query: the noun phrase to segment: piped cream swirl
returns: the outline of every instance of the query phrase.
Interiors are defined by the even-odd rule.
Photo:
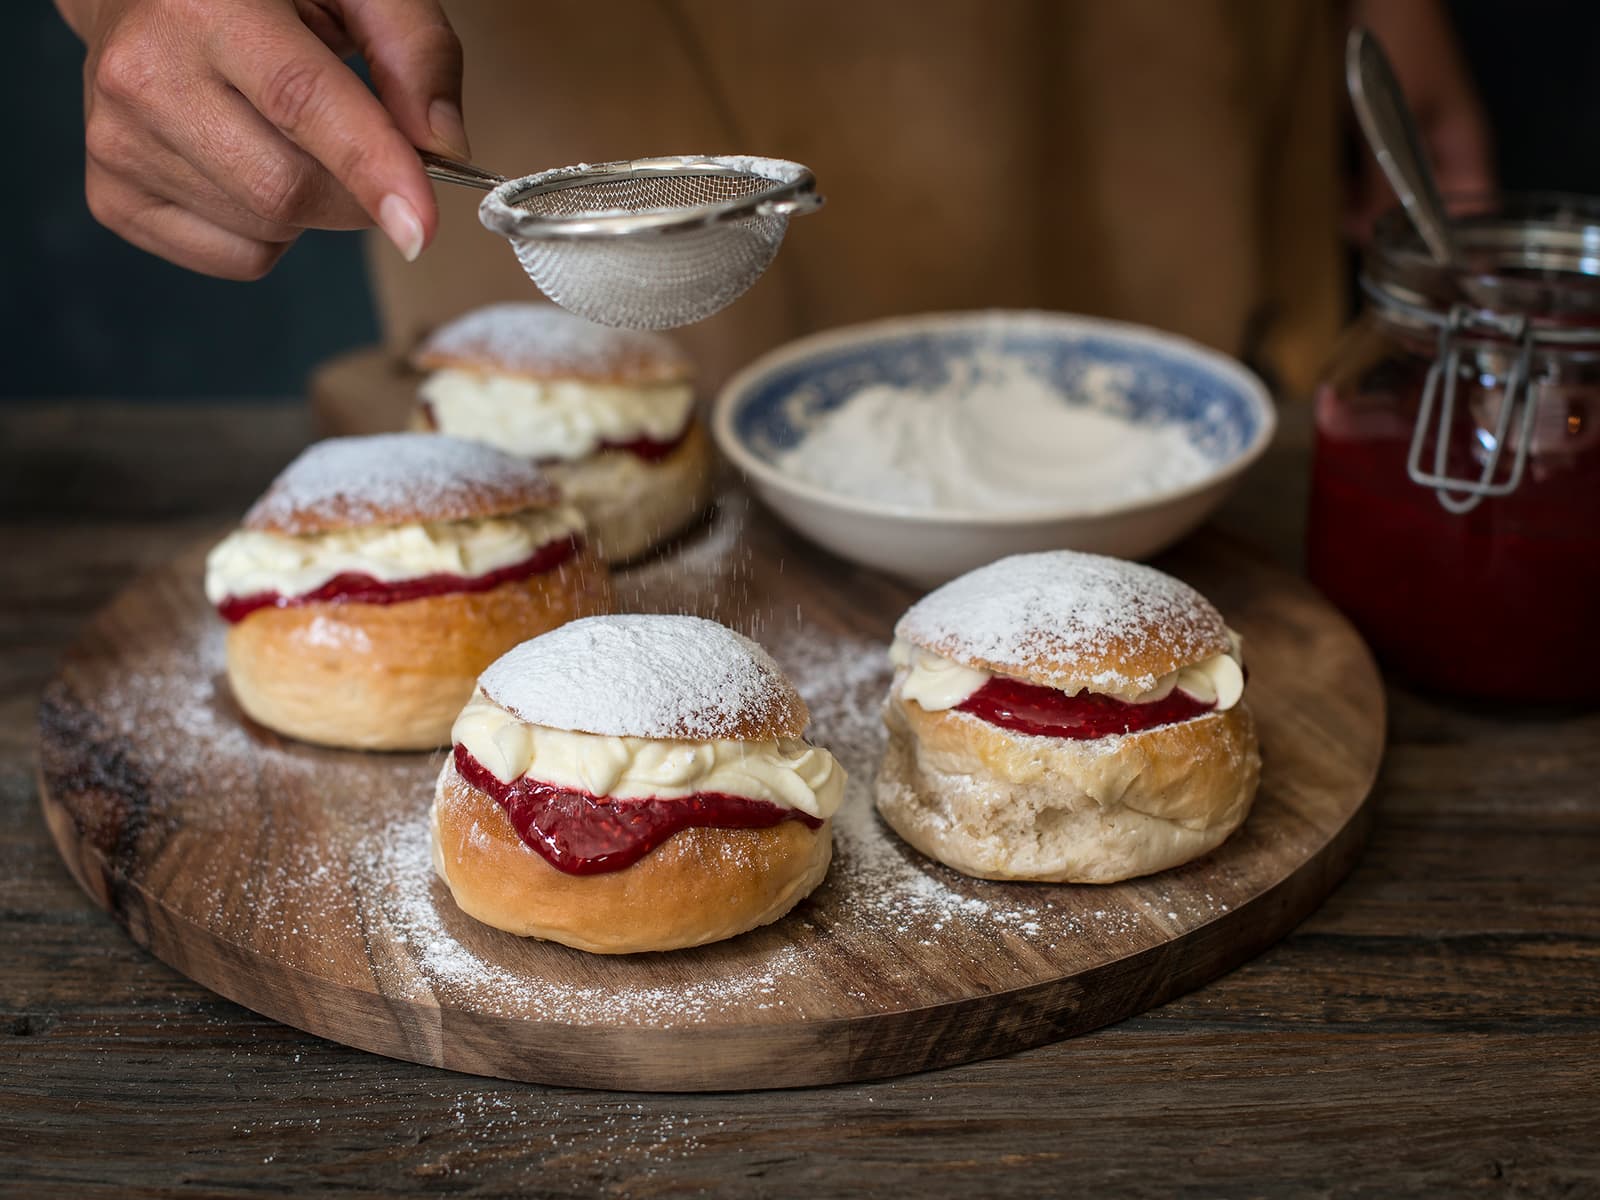
[[[898,638],[891,645],[890,657],[897,670],[896,685],[902,698],[913,701],[927,711],[942,711],[960,706],[995,676],[989,671],[965,666]],[[1238,703],[1243,691],[1242,639],[1230,629],[1231,650],[1162,676],[1153,688],[1126,694],[1108,690],[1104,693],[1129,703],[1148,703],[1161,700],[1177,689],[1203,704],[1214,704],[1216,711],[1225,711]]]
[[[544,545],[582,532],[585,523],[576,508],[561,506],[498,517],[448,522],[365,527],[310,535],[290,535],[258,530],[238,530],[225,537],[206,557],[205,593],[211,603],[270,592],[285,596],[305,595],[341,574],[364,574],[384,582],[397,582],[441,573],[471,579],[528,560]]]
[[[489,443],[507,452],[543,460],[576,460],[593,454],[605,444],[646,439],[670,443],[681,436],[689,423],[694,403],[693,388],[687,383],[627,385],[592,383],[574,380],[538,380],[448,367],[432,373],[423,383],[418,395],[430,406],[438,432]]]
[[[831,817],[843,800],[846,773],[829,752],[796,737],[761,741],[710,740],[704,741],[605,736],[568,731],[523,723],[478,691],[459,715],[452,730],[452,742],[461,745],[495,777],[506,784],[523,777],[596,796],[622,799],[679,798],[701,793],[717,793],[764,801],[821,819]]]

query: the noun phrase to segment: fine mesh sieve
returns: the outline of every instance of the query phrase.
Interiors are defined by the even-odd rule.
[[[791,216],[812,211],[821,205],[810,170],[796,163],[765,158],[676,156],[561,168],[510,180],[473,166],[423,154],[426,170],[434,179],[491,190],[478,209],[483,226],[508,238],[532,281],[559,306],[601,324],[640,328],[669,328],[701,320],[729,304],[751,286],[775,257]]]

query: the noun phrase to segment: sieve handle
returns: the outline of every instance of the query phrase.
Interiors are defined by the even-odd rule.
[[[485,191],[489,191],[506,181],[505,177],[470,163],[462,162],[424,151],[418,151],[427,176],[437,181],[455,184]]]

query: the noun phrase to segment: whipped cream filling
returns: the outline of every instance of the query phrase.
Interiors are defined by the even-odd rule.
[[[290,597],[312,592],[340,574],[360,573],[388,583],[441,574],[476,577],[528,560],[543,546],[583,531],[583,519],[575,508],[560,506],[497,517],[447,522],[373,526],[308,535],[292,535],[256,530],[236,530],[211,550],[206,561],[205,592],[210,603],[271,592]]]
[[[575,460],[594,454],[606,443],[629,442],[644,438],[660,442],[675,442],[683,433],[691,418],[694,401],[693,388],[687,383],[628,385],[599,384],[570,380],[537,380],[447,367],[433,373],[422,384],[418,394],[431,408],[438,432],[489,443],[510,453],[543,460]]]
[[[829,752],[796,737],[764,741],[709,740],[702,741],[592,735],[524,723],[477,691],[452,726],[452,739],[498,779],[507,784],[524,777],[570,790],[619,799],[676,798],[710,792],[764,801],[821,819],[830,818],[843,800],[846,773]]]
[[[994,676],[991,672],[963,665],[897,638],[890,648],[890,659],[897,668],[897,685],[902,698],[915,701],[926,711],[941,711],[957,707],[984,686]],[[1131,693],[1110,689],[1100,692],[1130,703],[1148,703],[1163,699],[1178,689],[1201,704],[1213,704],[1216,711],[1224,711],[1238,704],[1244,685],[1242,666],[1242,639],[1232,629],[1228,630],[1231,646],[1229,651],[1162,676],[1152,688]]]

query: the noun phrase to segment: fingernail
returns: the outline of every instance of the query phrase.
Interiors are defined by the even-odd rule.
[[[421,221],[414,207],[404,198],[397,194],[389,194],[381,201],[378,212],[378,223],[386,235],[408,262],[415,261],[423,249],[424,233]]]
[[[461,109],[454,101],[440,98],[433,101],[428,109],[428,120],[431,132],[437,140],[459,158],[465,159],[470,157],[470,150]]]

